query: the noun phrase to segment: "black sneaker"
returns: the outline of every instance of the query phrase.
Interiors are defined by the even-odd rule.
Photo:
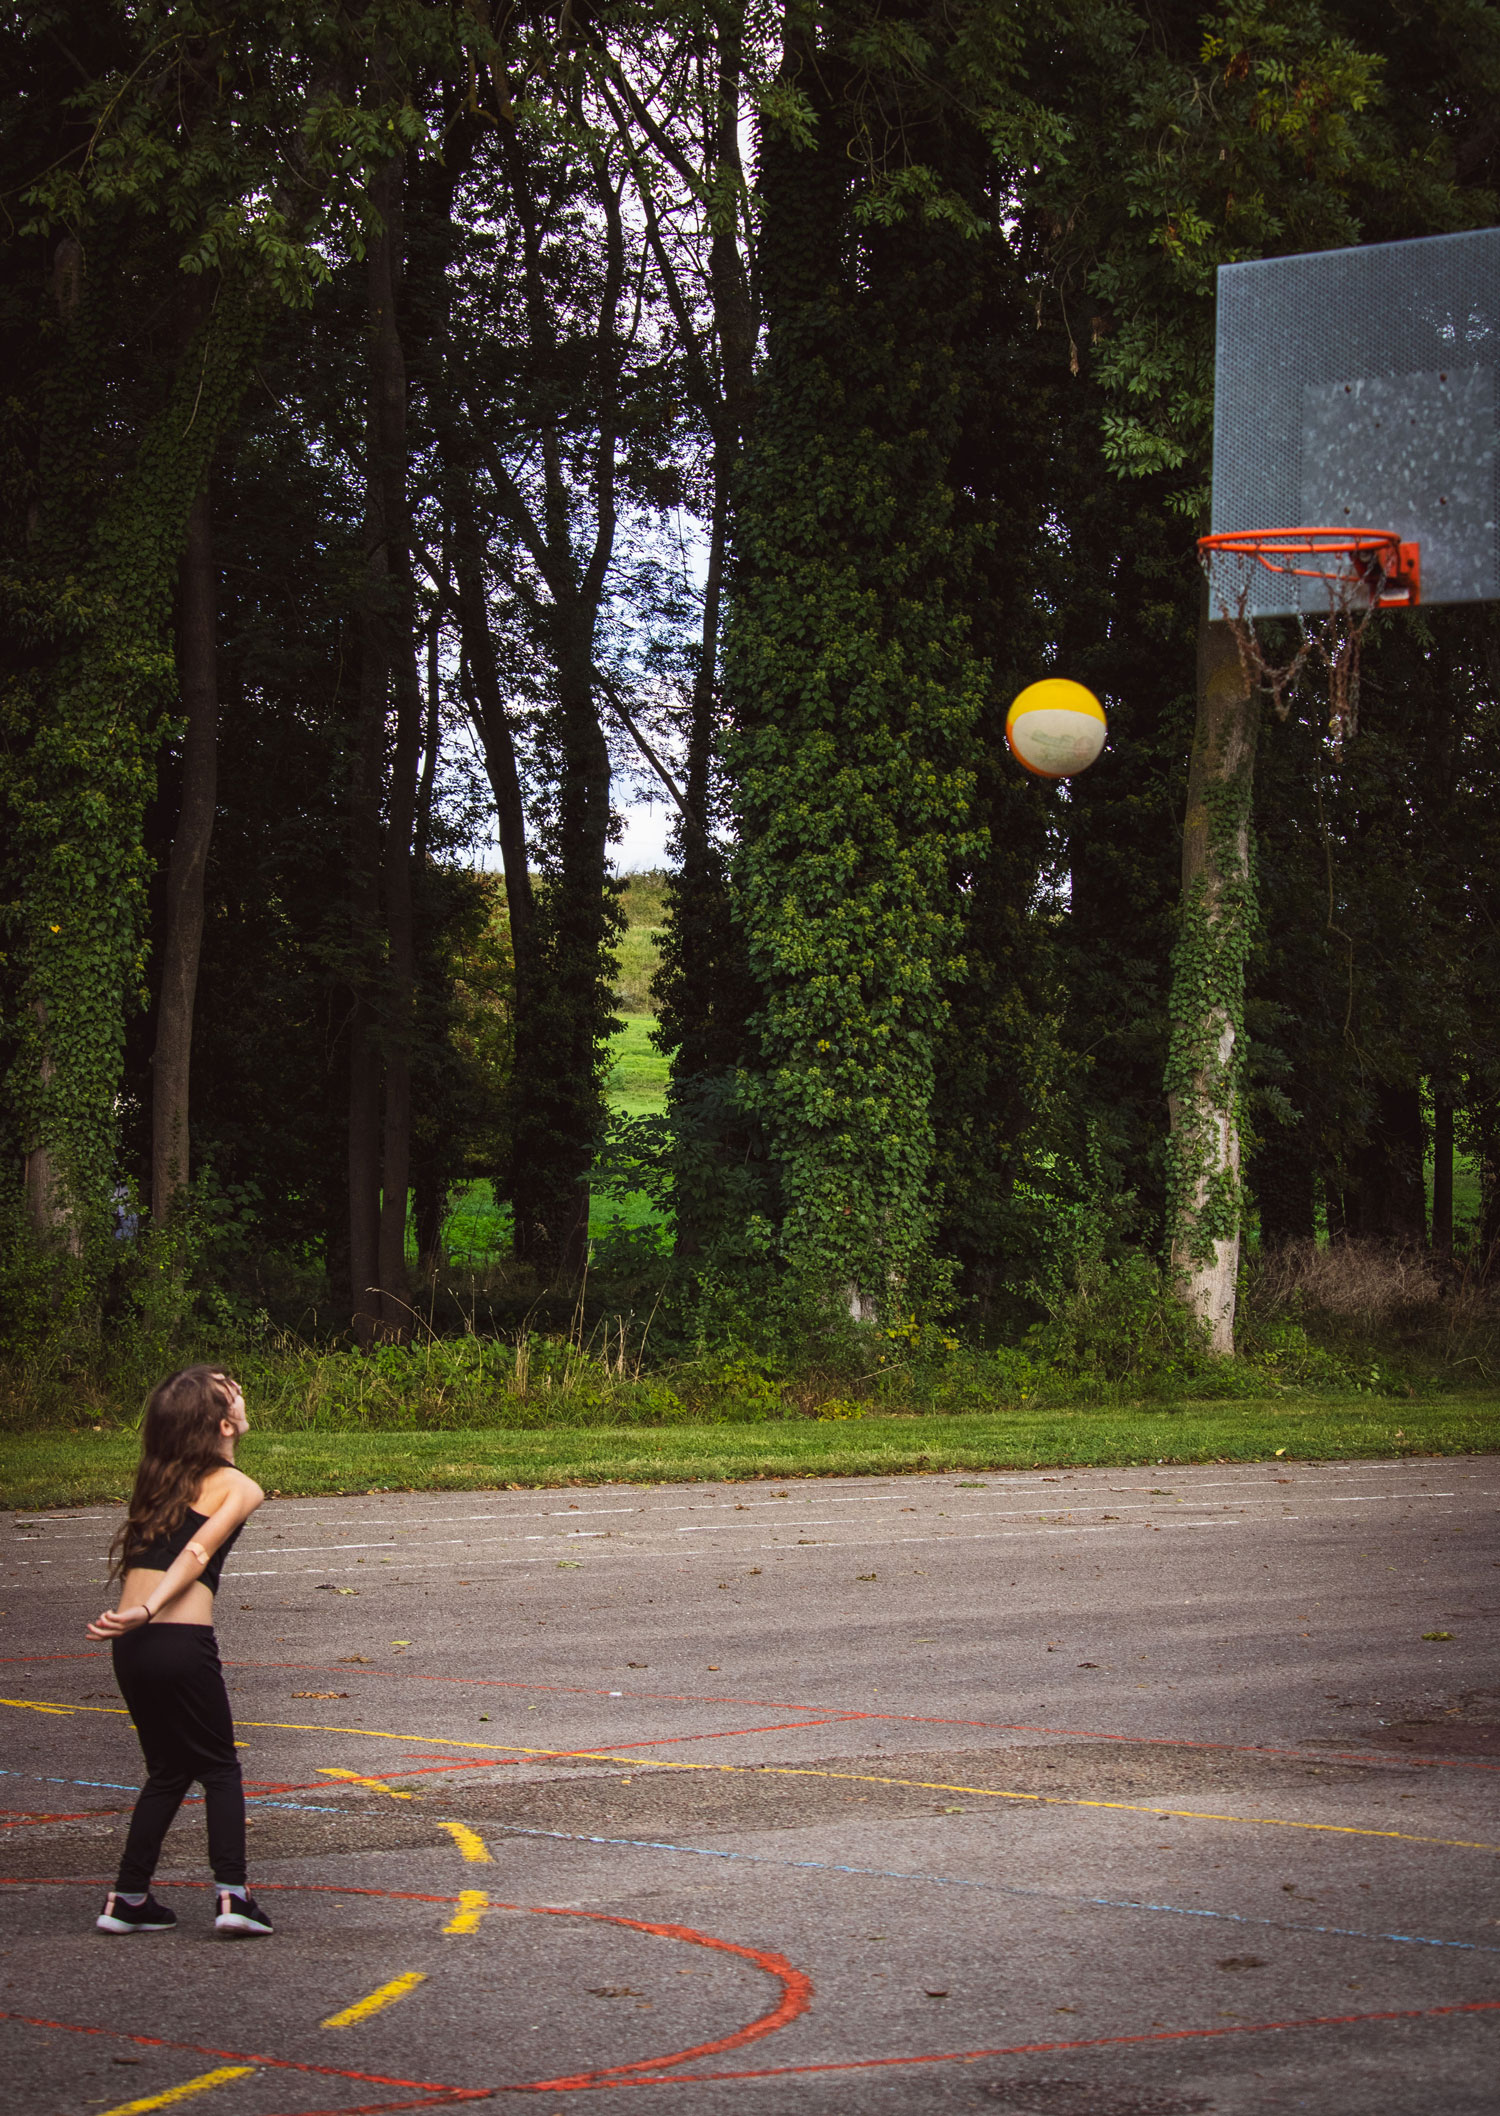
[[[137,1904],[126,1903],[116,1892],[110,1892],[96,1923],[97,1929],[110,1934],[169,1931],[175,1929],[177,1922],[176,1914],[148,1893],[144,1902]]]
[[[228,1891],[219,1891],[217,1898],[216,1930],[221,1934],[233,1938],[271,1935],[274,1929],[269,1917],[250,1896],[240,1896]]]

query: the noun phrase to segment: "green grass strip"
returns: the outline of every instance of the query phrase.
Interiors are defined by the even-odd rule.
[[[753,1424],[438,1431],[252,1432],[241,1450],[240,1463],[270,1491],[287,1496],[388,1490],[459,1490],[619,1482],[646,1483],[1230,1461],[1366,1459],[1404,1455],[1454,1455],[1500,1449],[1500,1401],[1447,1399],[1433,1404],[1300,1398],[1294,1402],[949,1416],[935,1414]],[[138,1450],[133,1435],[105,1431],[0,1437],[0,1506],[23,1510],[117,1502],[127,1495]]]

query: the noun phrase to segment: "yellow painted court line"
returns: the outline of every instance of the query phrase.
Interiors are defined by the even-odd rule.
[[[326,1723],[278,1722],[258,1722],[237,1720],[237,1724],[254,1730],[316,1732],[421,1744],[429,1748],[436,1747],[493,1752],[498,1748],[515,1749],[522,1753],[544,1755],[557,1753],[546,1749],[522,1749],[520,1744],[465,1741],[423,1733],[411,1733],[354,1726],[339,1726]],[[0,1705],[66,1715],[76,1713],[129,1716],[124,1707],[108,1707],[90,1704],[69,1705],[0,1697]]]
[[[1390,1839],[1442,1847],[1500,1851],[1500,1844],[1447,1840],[1395,1831],[1282,1818],[1247,1817],[1210,1811],[1180,1810],[1153,1804],[1122,1802],[889,1778],[879,1776],[792,1767],[765,1767],[765,1774],[807,1776],[964,1793],[973,1796],[1039,1804],[1114,1810],[1178,1819],[1199,1819],[1246,1826],[1282,1827],[1315,1832]]]
[[[489,1904],[487,1893],[480,1890],[465,1890],[460,1893],[457,1912],[442,1930],[445,1936],[461,1935],[476,1931]]]
[[[145,2112],[155,2111],[169,2106],[189,2097],[251,2074],[256,2069],[250,2065],[220,2068],[150,2096],[137,2099],[104,2112],[102,2116],[145,2116]]]
[[[458,1821],[443,1821],[440,1825],[453,1839],[468,1863],[493,1863],[491,1853],[481,1837],[470,1827]]]
[[[394,1788],[384,1781],[336,1767],[317,1767],[320,1775],[327,1775],[337,1780],[350,1782],[383,1792],[395,1799],[409,1800],[414,1797],[411,1792]]]
[[[801,1776],[968,1794],[972,1796],[1040,1805],[1106,1809],[1164,1818],[1209,1820],[1243,1826],[1280,1827],[1315,1832],[1394,1840],[1437,1847],[1500,1851],[1500,1844],[1447,1839],[1389,1830],[1278,1818],[1248,1817],[1213,1812],[1174,1809],[1155,1804],[1119,1802],[971,1786],[789,1766],[739,1766],[719,1763],[703,1764],[624,1756],[597,1751],[568,1751],[569,1756],[585,1755],[607,1762],[667,1770],[712,1770],[747,1775]]]
[[[338,2029],[355,2026],[391,2004],[401,2000],[426,1979],[424,1972],[409,1972],[386,1984],[339,2012],[326,2018],[321,2024],[326,2029]]]
[[[1242,1826],[1264,1826],[1405,1842],[1435,1847],[1500,1851],[1500,1844],[1482,1841],[1453,1840],[1392,1830],[1165,1808],[1157,1804],[1133,1804],[891,1778],[873,1775],[781,1767],[699,1763],[620,1755],[605,1750],[540,1748],[512,1742],[502,1745],[516,1753],[544,1758],[561,1756],[664,1770],[731,1772],[749,1774],[810,1776],[969,1794],[978,1797],[1038,1804],[1096,1808],[1178,1818],[1210,1820]],[[493,1751],[496,1746],[438,1736],[351,1727],[274,1722],[239,1722],[261,1730],[310,1731],[421,1743],[428,1747]],[[122,1708],[30,1706],[34,1709],[122,1712]],[[0,1704],[31,1702],[0,1698]]]

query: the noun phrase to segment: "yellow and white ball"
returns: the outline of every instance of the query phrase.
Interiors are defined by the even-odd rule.
[[[1023,767],[1037,776],[1052,779],[1069,777],[1094,763],[1103,749],[1107,732],[1106,716],[1098,700],[1084,686],[1065,678],[1046,678],[1030,685],[1017,696],[1007,714],[1006,737],[1009,747]]]

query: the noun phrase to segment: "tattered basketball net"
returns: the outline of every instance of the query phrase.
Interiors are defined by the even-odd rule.
[[[1247,684],[1266,686],[1280,718],[1288,717],[1287,693],[1311,658],[1328,669],[1330,690],[1330,739],[1335,756],[1341,754],[1343,740],[1357,731],[1360,651],[1365,630],[1377,608],[1416,606],[1420,600],[1420,552],[1416,543],[1403,543],[1394,531],[1306,527],[1218,533],[1199,539],[1199,554],[1220,614],[1234,632]],[[1294,582],[1317,581],[1327,598],[1327,617],[1297,612],[1300,642],[1290,661],[1276,665],[1265,656],[1248,613],[1258,566]],[[1287,599],[1300,604],[1303,591],[1292,587]]]

